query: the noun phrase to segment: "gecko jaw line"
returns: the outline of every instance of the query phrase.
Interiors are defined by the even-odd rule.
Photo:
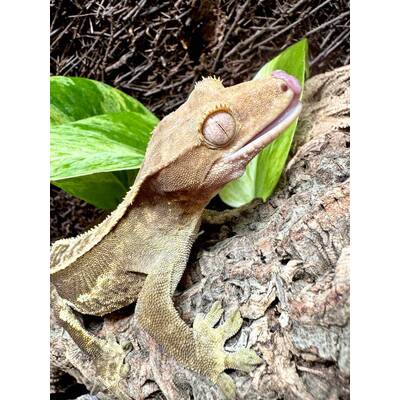
[[[285,111],[280,114],[277,118],[252,137],[247,143],[237,150],[229,155],[225,156],[225,161],[229,163],[233,161],[246,161],[246,163],[258,153],[261,149],[265,147],[275,139],[297,118],[301,111],[302,106],[298,98],[292,101]]]

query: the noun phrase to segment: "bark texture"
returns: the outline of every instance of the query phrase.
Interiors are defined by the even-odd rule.
[[[312,78],[306,84],[304,106],[289,163],[275,193],[267,203],[256,201],[238,211],[217,216],[210,214],[205,219],[202,231],[192,251],[192,258],[174,301],[183,318],[190,324],[198,312],[206,313],[214,301],[221,300],[226,311],[239,307],[244,321],[243,327],[227,344],[226,349],[232,351],[248,346],[256,350],[265,362],[249,374],[234,371],[230,373],[236,383],[239,399],[349,399],[349,324],[350,320],[349,253],[349,67],[344,67]],[[121,383],[134,399],[222,399],[221,392],[206,379],[184,368],[168,357],[156,343],[138,327],[134,319],[134,305],[104,318],[82,318],[86,327],[101,337],[111,333],[121,340],[131,340],[133,347],[126,360],[132,366],[129,375]],[[68,373],[93,392],[79,399],[114,399],[107,391],[96,385],[93,364],[51,318],[51,336],[52,392],[61,392],[62,373]]]

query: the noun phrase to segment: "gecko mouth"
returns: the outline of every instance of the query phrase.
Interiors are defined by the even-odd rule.
[[[258,139],[262,137],[268,141],[272,141],[282,133],[291,123],[299,114],[301,110],[301,105],[298,98],[294,98],[289,105],[275,120],[270,123],[265,127],[258,133],[247,142],[241,149],[243,149],[249,144],[254,143]]]
[[[256,134],[240,148],[236,151],[228,155],[225,160],[227,162],[231,162],[247,164],[255,155],[275,139],[299,116],[302,107],[299,99],[299,95],[295,95],[291,102],[285,110],[274,120],[267,125],[260,131]]]
[[[293,98],[286,108],[276,119],[269,123],[245,143],[238,149],[232,153],[226,156],[225,161],[229,163],[234,162],[244,166],[260,151],[280,135],[299,115],[302,107],[300,102],[301,86],[297,80],[283,71],[274,71],[271,75],[284,81],[287,87],[291,89],[293,93]]]

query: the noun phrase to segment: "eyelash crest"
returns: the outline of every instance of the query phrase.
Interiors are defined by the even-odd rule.
[[[215,76],[202,76],[202,78],[201,80],[196,82],[194,88],[196,88],[200,87],[205,84],[209,83],[213,83],[222,84],[223,82],[221,78],[214,75]]]
[[[201,137],[204,138],[203,131],[203,126],[208,117],[218,112],[226,112],[230,114],[234,118],[235,118],[233,113],[231,109],[228,104],[224,103],[218,103],[212,106],[212,107],[202,114],[202,116],[199,122],[197,130]]]

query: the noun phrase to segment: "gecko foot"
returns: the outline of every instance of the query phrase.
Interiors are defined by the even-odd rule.
[[[206,316],[197,316],[194,322],[193,327],[196,339],[201,343],[201,349],[211,354],[212,362],[208,364],[208,368],[213,370],[204,371],[210,378],[215,383],[219,386],[227,399],[235,399],[236,393],[236,388],[233,379],[223,371],[226,369],[234,369],[249,372],[257,365],[263,362],[253,350],[245,348],[233,353],[224,350],[224,345],[227,340],[235,335],[239,330],[243,321],[238,309],[230,313],[227,317],[225,322],[215,328],[223,313],[223,309],[220,302],[216,301],[212,306]]]
[[[127,341],[123,343],[119,344],[114,337],[111,335],[106,339],[104,344],[101,349],[101,353],[93,360],[96,367],[96,380],[107,390],[114,394],[118,399],[125,400],[131,400],[131,397],[122,389],[120,384],[121,380],[129,374],[130,369],[129,365],[125,362],[125,357],[132,347],[131,343]]]

